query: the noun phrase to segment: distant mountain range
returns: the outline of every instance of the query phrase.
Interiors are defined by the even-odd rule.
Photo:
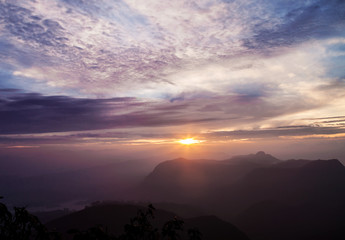
[[[248,234],[251,239],[273,240],[280,239],[315,239],[345,239],[345,210],[345,168],[337,159],[325,160],[292,160],[282,161],[262,151],[254,154],[238,156],[222,161],[176,159],[160,163],[145,179],[140,188],[142,197],[154,201],[170,201],[197,205],[216,215],[233,222]]]
[[[5,200],[17,205],[23,205],[31,207],[57,207],[61,204],[74,201],[86,202],[90,202],[107,199],[126,199],[130,197],[128,190],[138,185],[147,174],[151,171],[154,166],[153,162],[144,161],[130,161],[116,162],[112,164],[103,165],[78,169],[80,170],[67,171],[49,174],[22,177],[16,176],[0,176],[0,194],[6,197]]]
[[[280,160],[261,151],[255,154],[236,156],[222,161],[210,160],[191,160],[180,158],[162,162],[154,167],[146,162],[125,162],[56,174],[21,178],[0,176],[0,188],[6,199],[19,199],[23,202],[36,203],[55,204],[75,199],[99,200],[106,199],[128,199],[154,203],[161,209],[168,210],[162,214],[171,217],[173,212],[183,217],[188,226],[196,225],[203,229],[208,237],[203,239],[225,239],[220,236],[234,236],[226,230],[237,227],[253,240],[345,240],[345,168],[337,159],[323,160],[310,160],[302,159]],[[76,222],[81,229],[99,223],[106,224],[115,224],[114,232],[122,231],[122,227],[136,212],[138,206],[113,204],[111,207],[99,206],[76,212],[51,222],[50,226],[63,230],[73,227]],[[63,214],[63,212],[53,212],[54,214],[41,214],[42,219],[52,219]],[[210,237],[218,232],[224,232],[218,237]],[[156,213],[161,216],[161,210]],[[238,239],[233,237],[228,239]]]

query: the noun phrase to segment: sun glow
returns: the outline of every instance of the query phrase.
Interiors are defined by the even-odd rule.
[[[194,138],[188,138],[186,139],[182,139],[178,141],[178,142],[182,144],[188,145],[200,143],[203,141],[192,139]]]

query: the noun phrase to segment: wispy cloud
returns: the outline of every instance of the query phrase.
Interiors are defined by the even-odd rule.
[[[179,94],[192,86],[196,91],[198,85],[215,88],[214,81],[229,88],[233,85],[233,79],[214,75],[212,68],[227,76],[236,75],[236,67],[247,67],[258,65],[257,60],[264,55],[290,52],[286,48],[295,48],[311,40],[320,40],[339,36],[344,37],[341,30],[345,27],[342,1],[312,1],[308,2],[292,1],[287,4],[283,1],[272,2],[268,1],[185,1],[181,0],[170,3],[155,1],[53,1],[42,0],[34,2],[1,1],[1,25],[0,48],[2,62],[10,65],[14,76],[13,82],[20,77],[34,80],[40,84],[60,89],[72,89],[84,96],[112,97],[116,96],[163,97],[167,94]],[[290,64],[284,67],[289,69]],[[261,81],[266,81],[258,76]]]
[[[28,145],[20,146],[16,145],[18,146],[8,146],[4,148],[11,149],[21,149],[36,148],[40,148],[40,146],[30,146]]]

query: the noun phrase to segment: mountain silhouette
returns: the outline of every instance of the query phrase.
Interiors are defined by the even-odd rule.
[[[228,215],[234,215],[255,203],[267,200],[276,200],[292,204],[299,204],[314,198],[343,198],[345,187],[343,183],[345,182],[345,170],[343,165],[337,160],[318,160],[309,162],[299,167],[291,167],[287,168],[285,164],[280,163],[271,166],[272,167],[258,168],[253,170],[235,184],[220,189],[216,189],[213,194],[215,201],[212,203],[217,206],[220,204],[227,207]],[[278,166],[282,164],[283,168]]]
[[[345,168],[339,161],[334,160],[323,160],[307,161],[289,162],[288,164],[280,163],[271,167],[255,169],[239,182],[235,185],[215,194],[210,206],[216,206],[215,211],[218,214],[233,222],[247,233],[253,239],[271,240],[276,239],[344,239],[344,235],[345,203]]]
[[[65,233],[70,229],[76,229],[85,230],[93,226],[101,225],[111,233],[118,235],[123,233],[125,224],[129,223],[130,219],[134,217],[139,209],[144,209],[144,207],[130,204],[109,204],[101,204],[89,207],[77,212],[72,213],[47,223],[48,228],[57,230],[58,232]],[[198,228],[202,235],[202,239],[207,240],[219,239],[220,240],[224,239],[243,240],[248,240],[245,234],[239,230],[233,225],[214,216],[199,216],[199,217],[183,219],[184,223],[184,229],[194,228]],[[163,210],[156,210],[154,213],[155,218],[151,221],[156,228],[161,228],[164,223],[176,217],[176,214]],[[68,238],[68,234],[64,234],[63,237]]]
[[[279,160],[268,154],[261,151],[255,154],[244,155],[221,161],[209,160],[189,160],[182,158],[166,161],[159,164],[155,168],[144,180],[140,188],[143,197],[156,200],[163,200],[179,202],[185,202],[197,200],[198,198],[207,197],[212,193],[215,187],[217,188],[230,185],[242,178],[253,170],[260,167],[266,167],[278,162]]]
[[[307,160],[303,159],[282,161],[264,152],[259,152],[255,154],[244,155],[221,161],[176,159],[161,163],[147,177],[142,184],[143,190],[151,199],[168,200],[197,205],[214,214],[234,223],[246,232],[251,239],[265,240],[288,239],[344,239],[345,199],[345,168],[337,159],[325,160]]]

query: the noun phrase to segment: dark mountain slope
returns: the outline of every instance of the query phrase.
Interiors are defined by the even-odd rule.
[[[264,201],[276,201],[291,205],[296,205],[305,203],[315,199],[321,199],[324,201],[342,201],[345,197],[345,167],[337,160],[318,160],[311,161],[301,167],[289,168],[280,168],[276,165],[271,167],[255,169],[240,181],[233,185],[227,187],[215,189],[212,196],[210,196],[208,205],[220,216],[230,220],[242,211],[255,204]]]
[[[248,239],[248,238],[244,233],[240,231],[233,225],[229,223],[222,220],[215,216],[203,216],[194,218],[186,219],[185,220],[187,229],[189,227],[197,227],[202,233],[202,239],[215,239],[219,240],[224,239],[230,240],[235,239]]]
[[[232,196],[228,196],[223,200],[230,200],[221,206],[231,211],[231,207],[227,206],[233,206],[232,213],[228,213],[229,217],[236,209],[246,209],[243,211],[239,211],[239,215],[232,221],[249,234],[252,239],[272,240],[277,239],[292,239],[299,240],[312,239],[316,240],[320,239],[344,239],[345,215],[345,167],[337,160],[318,160],[312,161],[298,168],[283,169],[283,172],[277,171],[282,169],[271,168],[255,171],[247,176],[233,191]],[[221,212],[221,208],[217,210]]]
[[[303,166],[311,162],[313,160],[308,160],[300,159],[298,160],[292,159],[288,160],[279,162],[272,166],[272,167],[281,168],[298,168]]]
[[[273,240],[277,239],[284,240],[288,240],[292,239],[299,240],[322,240],[326,239],[337,240],[345,239],[345,203],[339,203],[325,202],[317,200],[312,200],[299,205],[290,205],[280,202],[268,201],[255,204],[237,216],[235,223],[248,234],[251,239],[258,240]]]

